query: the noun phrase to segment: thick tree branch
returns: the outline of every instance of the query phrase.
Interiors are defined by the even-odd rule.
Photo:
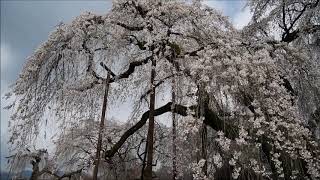
[[[190,35],[185,35],[182,33],[178,32],[174,32],[169,29],[168,32],[169,37],[171,35],[181,36],[187,38],[194,39],[199,45],[203,44],[203,43],[198,37]]]
[[[67,177],[70,178],[74,175],[79,174],[82,172],[82,169],[79,169],[79,170],[72,172],[66,173],[59,177],[61,178],[58,179],[62,179]]]
[[[105,157],[112,157],[125,142],[129,137],[141,128],[145,124],[148,119],[149,115],[149,111],[146,111],[142,116],[140,120],[133,126],[124,133],[120,139],[111,149],[106,152]],[[171,110],[172,102],[170,102],[165,105],[157,109],[155,109],[154,114],[156,116],[158,116],[167,112],[170,112]],[[176,105],[174,108],[174,112],[175,112],[183,116],[187,116],[187,107],[180,105]]]
[[[289,43],[293,41],[297,38],[299,37],[299,33],[300,33],[303,31],[308,32],[305,27],[305,29],[297,29],[293,30],[293,28],[296,24],[298,21],[306,11],[308,8],[313,9],[311,8],[316,8],[319,4],[320,0],[318,0],[314,3],[311,3],[303,4],[303,6],[302,10],[298,11],[294,11],[297,12],[299,12],[297,16],[290,22],[289,27],[287,25],[286,20],[286,16],[285,3],[283,3],[282,8],[282,16],[283,26],[280,26],[284,31],[282,35],[282,41],[285,42]],[[289,13],[290,18],[291,16],[290,12],[286,12]]]
[[[109,83],[112,83],[119,79],[122,79],[127,78],[133,73],[134,73],[136,67],[148,63],[151,57],[147,57],[146,59],[140,61],[136,61],[132,62],[129,64],[129,68],[124,72],[117,76],[116,75],[116,74],[111,71],[107,66],[102,63],[104,65],[100,65],[112,74],[115,75],[110,79]],[[87,90],[91,89],[96,85],[102,83],[98,80],[104,81],[107,79],[100,77],[92,68],[92,66],[89,62],[89,65],[87,71],[90,72],[93,77],[95,77],[95,80],[93,81],[85,87],[81,89],[77,89],[77,91],[83,92]]]
[[[129,26],[125,24],[119,22],[115,22],[115,24],[120,26],[130,31],[140,31],[144,29],[144,26]]]
[[[198,54],[197,53],[203,50],[207,47],[214,45],[216,46],[214,47],[217,47],[216,43],[211,43],[207,44],[203,46],[202,46],[195,50],[190,52],[187,52],[181,56],[180,57],[182,58],[187,55],[192,56],[198,56]]]
[[[134,40],[137,42],[135,43],[134,44],[138,46],[140,50],[146,50],[147,49],[144,45],[147,43],[145,41],[141,41],[134,35],[129,35],[130,40],[129,38],[130,43],[133,43],[133,40],[132,38],[134,38]]]
[[[152,56],[148,57],[145,59],[144,60],[131,62],[129,65],[129,68],[124,72],[117,76],[113,77],[110,79],[110,83],[115,82],[115,80],[126,78],[128,78],[134,71],[137,66],[140,66],[144,64],[148,63],[151,58],[151,57]]]
[[[187,52],[183,55],[186,56],[184,55],[194,56],[198,56],[197,53],[202,50],[204,50],[204,47],[202,47],[198,48],[198,49],[191,52]]]
[[[206,105],[205,110],[205,115],[204,113],[205,118],[204,123],[217,131],[225,131],[226,138],[227,137],[231,139],[235,139],[237,137],[238,131],[237,127],[236,127],[229,123],[219,118],[217,114],[211,110]],[[148,119],[149,115],[149,111],[146,111],[142,116],[140,120],[123,134],[120,139],[111,149],[106,152],[105,157],[105,158],[109,158],[114,156],[117,151],[118,151],[128,138],[132,135],[142,127],[144,126],[144,125]],[[194,106],[188,107],[181,105],[176,105],[171,109],[172,105],[172,102],[168,102],[167,104],[159,108],[154,111],[154,115],[157,116],[161,115],[165,113],[170,112],[176,113],[182,116],[187,116],[187,110],[189,109],[193,109],[194,111],[195,107]]]
[[[64,178],[70,178],[75,175],[78,174],[80,174],[81,173],[83,169],[82,168],[80,169],[79,170],[67,173],[64,174],[60,176],[58,174],[54,173],[51,171],[47,169],[42,170],[40,174],[41,175],[46,173],[54,176],[57,178],[59,179],[57,180],[62,180]]]

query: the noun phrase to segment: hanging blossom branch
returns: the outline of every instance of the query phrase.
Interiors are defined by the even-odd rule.
[[[119,79],[126,78],[128,78],[133,72],[134,74],[135,67],[140,66],[147,63],[151,58],[152,57],[147,57],[147,58],[141,61],[136,61],[129,63],[129,67],[126,71],[121,74],[117,76],[111,70],[111,69],[101,62],[100,65],[109,72],[110,72],[113,77],[110,79],[109,83],[112,83]],[[90,83],[90,85],[79,91],[84,91],[93,88],[96,84],[100,84],[99,80],[103,80],[104,81],[105,79],[99,76],[92,68],[93,56],[91,52],[86,46],[86,42],[83,42],[83,47],[85,50],[89,55],[89,60],[88,71],[92,71],[91,72],[93,76],[96,80]],[[128,26],[122,23],[116,22],[118,23],[112,22],[118,25],[131,31],[139,31],[143,29],[145,27],[134,27]],[[198,51],[204,50],[206,46],[214,44],[215,43],[210,43],[205,46],[201,46],[201,47],[191,52],[187,52],[183,55],[181,57],[188,55],[191,56],[197,56]],[[134,44],[137,45],[141,50],[145,50],[146,49],[144,46],[145,42],[142,42],[138,40],[136,36],[132,35],[129,36],[132,37],[138,42]],[[178,64],[174,61],[172,61],[172,62],[177,70],[180,71],[179,64]],[[168,35],[172,34],[179,35],[183,35],[179,33],[174,33],[170,31]],[[187,70],[185,70],[184,74],[188,74],[189,77],[191,73]],[[160,82],[156,84],[156,86],[160,86],[164,81],[160,81]],[[140,6],[136,6],[134,2],[133,4],[137,10]],[[139,10],[140,15],[141,15],[142,10]],[[151,92],[147,92],[146,94],[150,93]],[[143,97],[142,95],[141,100]],[[193,38],[195,37],[190,37]]]

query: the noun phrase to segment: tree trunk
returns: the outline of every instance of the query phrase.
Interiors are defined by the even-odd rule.
[[[156,66],[156,62],[153,58],[152,60],[151,79],[151,90],[152,90],[150,94],[150,106],[149,119],[149,123],[147,139],[147,163],[145,171],[145,180],[151,180],[152,178],[152,172],[153,154],[153,148],[154,142],[153,138],[154,134],[154,118],[155,100],[155,90],[154,81],[156,73],[155,70]]]
[[[174,111],[173,113],[174,106],[175,108],[176,100],[176,92],[175,75],[172,80],[172,113],[172,148],[173,148],[172,167],[173,168],[172,170],[173,180],[176,180],[177,178],[176,158],[177,158],[176,141],[176,115]]]
[[[98,138],[97,148],[95,158],[93,174],[93,180],[97,180],[98,178],[98,169],[100,161],[101,155],[100,155],[102,148],[102,136],[104,129],[104,125],[106,113],[107,104],[108,96],[109,84],[110,78],[110,74],[108,71],[107,79],[105,83],[105,88],[103,101],[102,112],[100,124]]]
[[[40,164],[41,158],[37,156],[34,158],[36,159],[31,161],[32,167],[32,173],[30,179],[31,180],[38,180],[38,176],[40,175],[39,166],[39,162]]]

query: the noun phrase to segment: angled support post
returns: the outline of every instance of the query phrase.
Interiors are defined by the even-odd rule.
[[[107,102],[108,98],[108,94],[110,83],[110,75],[115,76],[115,74],[102,62],[101,61],[100,65],[105,68],[108,72],[107,77],[108,78],[104,80],[104,84],[105,86],[103,102],[102,109],[100,124],[99,129],[98,140],[96,153],[94,162],[93,179],[93,180],[97,180],[98,178],[98,169],[101,157],[102,145],[102,137],[104,130],[106,114]]]

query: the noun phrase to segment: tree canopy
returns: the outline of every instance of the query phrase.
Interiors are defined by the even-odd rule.
[[[222,177],[237,179],[316,179],[320,177],[320,154],[319,139],[320,105],[320,55],[319,22],[320,15],[319,0],[280,1],[260,0],[247,2],[254,13],[250,24],[241,30],[235,29],[228,19],[215,10],[198,2],[148,0],[119,0],[113,2],[113,7],[106,15],[100,16],[90,13],[82,14],[69,24],[61,24],[50,35],[48,40],[41,45],[27,61],[11,92],[15,101],[10,107],[14,110],[10,123],[12,152],[17,153],[33,146],[43,130],[43,125],[52,122],[58,128],[55,141],[56,147],[51,157],[50,172],[46,167],[42,168],[54,175],[56,171],[90,173],[94,164],[94,153],[98,140],[98,124],[101,114],[101,104],[106,82],[110,85],[107,111],[126,101],[130,101],[133,105],[127,110],[131,115],[127,123],[121,125],[108,119],[102,134],[102,163],[99,167],[106,172],[113,171],[101,167],[123,167],[137,173],[134,178],[150,178],[141,176],[139,166],[143,169],[151,165],[145,164],[147,155],[151,153],[151,162],[158,170],[165,167],[177,166],[178,178],[192,174],[194,179],[210,179]],[[169,126],[160,121],[165,112],[177,116],[177,129],[172,131]],[[155,129],[151,131],[145,125],[147,121],[155,116]],[[115,169],[115,175],[108,178],[114,178],[120,171]],[[155,145],[148,150],[150,144]],[[152,94],[156,95],[152,101]]]

